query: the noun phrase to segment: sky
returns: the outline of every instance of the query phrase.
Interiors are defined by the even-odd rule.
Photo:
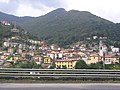
[[[91,13],[106,19],[116,23],[120,23],[120,0],[0,0],[0,11],[5,13],[14,15],[19,16],[33,16],[35,17],[47,14],[49,12],[58,8],[63,8],[68,11],[72,9],[82,11],[87,11],[91,12]]]

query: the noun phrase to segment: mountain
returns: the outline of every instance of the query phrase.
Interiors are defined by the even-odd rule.
[[[80,11],[74,10],[66,11],[65,9],[61,8],[59,8],[45,15],[38,17],[19,17],[8,15],[7,18],[12,21],[15,20],[13,21],[19,22],[22,28],[36,36],[37,36],[42,39],[45,40],[50,43],[55,43],[61,46],[63,46],[71,44],[80,40],[84,40],[88,37],[97,36],[101,37],[102,36],[107,37],[111,40],[120,41],[120,35],[119,37],[120,31],[120,24],[116,24],[112,22],[97,16],[92,14],[92,13],[85,11]],[[0,15],[1,16],[1,12]],[[1,17],[0,18],[1,20]]]
[[[87,38],[87,37],[91,37],[95,35],[98,36],[104,36],[112,39],[117,40],[119,39],[120,29],[119,24],[116,28],[116,24],[112,22],[99,17],[90,13],[91,12],[84,11],[80,11],[74,10],[66,11],[63,9],[57,9],[43,16],[37,18],[26,23],[23,23],[23,28],[31,33],[32,33],[49,42],[50,43],[56,43],[62,46],[71,44],[80,40],[83,40]],[[119,28],[119,29],[117,28],[118,26]]]
[[[0,21],[5,20],[11,22],[16,21],[18,23],[24,23],[22,22],[27,21],[33,19],[35,17],[24,16],[26,17],[18,17],[13,15],[2,13],[4,12],[0,12]]]

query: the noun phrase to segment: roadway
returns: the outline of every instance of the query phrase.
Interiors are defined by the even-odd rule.
[[[16,83],[18,84],[12,83],[1,83],[0,86],[0,90],[120,90],[120,84],[118,83],[74,83],[68,84],[64,83],[60,84],[59,83],[55,84],[56,83],[46,84],[41,84],[35,83],[37,84],[33,83],[35,84],[29,84],[21,83],[23,84]]]
[[[14,68],[0,68],[0,77],[18,77],[16,78],[21,77],[58,77],[56,78],[63,77],[73,77],[77,78],[75,77],[84,78],[82,77],[87,78],[116,78],[120,79],[120,70],[108,70],[98,69],[100,70],[96,69],[30,69]],[[34,74],[31,74],[32,73]]]

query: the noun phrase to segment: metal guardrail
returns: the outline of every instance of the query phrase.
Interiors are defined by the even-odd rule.
[[[0,68],[0,77],[40,77],[38,78],[43,77],[53,77],[57,78],[64,77],[72,77],[77,78],[75,77],[80,78],[120,78],[120,70],[105,70],[101,69],[103,70],[99,69],[100,70],[94,69],[29,69],[13,68]],[[31,72],[33,73],[30,73]]]

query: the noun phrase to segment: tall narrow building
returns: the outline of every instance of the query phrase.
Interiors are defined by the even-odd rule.
[[[103,44],[101,40],[100,39],[99,46],[99,55],[102,56],[103,56]]]
[[[105,54],[107,54],[108,50],[107,46],[103,44],[102,40],[100,40],[99,45],[99,54],[101,57]]]
[[[19,29],[16,28],[16,23],[14,23],[14,26],[12,30],[11,28],[11,32],[15,34],[19,33]]]

